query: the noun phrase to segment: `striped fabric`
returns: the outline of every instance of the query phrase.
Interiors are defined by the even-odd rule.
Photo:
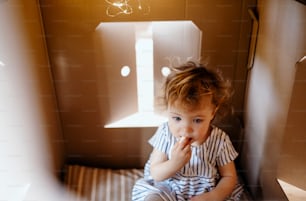
[[[75,165],[67,165],[66,168],[67,170],[65,176],[65,184],[70,191],[77,196],[78,200],[83,201],[131,201],[132,189],[135,183],[138,179],[143,177],[143,169],[124,169],[118,170],[106,169],[102,169],[90,167]],[[240,201],[250,201],[252,200],[247,190],[244,190],[244,192],[241,196]]]
[[[132,189],[135,181],[144,176],[143,175],[143,169],[122,169],[118,170],[106,169],[101,169],[83,166],[75,165],[67,165],[67,170],[65,178],[65,184],[69,190],[75,194],[80,200],[84,201],[126,201],[131,200]]]
[[[218,166],[222,166],[233,161],[238,155],[227,134],[222,130],[217,127],[213,126],[211,132],[211,133],[204,143],[198,146],[191,146],[192,155],[189,161],[185,166],[169,179],[167,179],[168,184],[175,193],[178,200],[185,200],[191,198],[192,196],[202,194],[202,193],[211,191],[217,184],[220,178],[218,172]],[[172,148],[178,141],[171,132],[168,123],[163,123],[158,129],[149,142],[154,148],[166,154],[168,158],[171,158],[171,152]],[[150,175],[150,158],[145,167],[145,179],[152,179]],[[240,191],[237,191],[237,194],[232,194],[231,197],[237,199],[244,189],[240,188]],[[139,194],[142,191],[149,193],[146,187],[143,188],[139,186]]]

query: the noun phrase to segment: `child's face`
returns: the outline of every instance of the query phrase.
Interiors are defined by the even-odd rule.
[[[184,107],[180,102],[176,101],[173,105],[169,105],[168,109],[169,121],[169,127],[172,134],[177,138],[185,137],[190,140],[190,143],[195,146],[200,145],[206,140],[209,135],[209,130],[211,121],[214,116],[216,111],[216,107],[211,103],[212,95],[208,95],[202,97],[199,105],[191,109],[188,107]]]

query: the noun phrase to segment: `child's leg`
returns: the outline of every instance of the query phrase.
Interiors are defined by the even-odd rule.
[[[136,183],[133,188],[132,195],[132,201],[176,201],[175,197],[169,188],[165,183],[161,182],[157,182],[157,183],[152,180],[141,179],[136,182]]]
[[[163,201],[163,200],[160,195],[156,194],[151,194],[147,195],[144,199],[144,201]]]

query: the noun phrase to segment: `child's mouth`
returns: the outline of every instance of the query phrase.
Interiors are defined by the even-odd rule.
[[[185,140],[187,143],[187,145],[188,143],[189,145],[192,140],[192,138],[188,138],[184,136],[181,137],[177,140],[181,143],[183,143]]]

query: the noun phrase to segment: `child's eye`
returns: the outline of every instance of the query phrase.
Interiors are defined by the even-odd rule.
[[[182,119],[179,117],[173,117],[171,118],[175,121],[180,121]]]
[[[202,123],[204,121],[201,119],[194,119],[194,122],[197,123]]]

